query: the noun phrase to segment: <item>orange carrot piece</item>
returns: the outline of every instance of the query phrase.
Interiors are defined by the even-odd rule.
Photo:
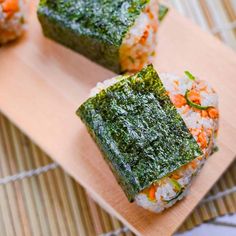
[[[149,33],[147,30],[146,30],[140,40],[140,43],[144,45],[148,37]]]
[[[217,119],[219,116],[219,114],[216,108],[209,108],[208,111],[209,117],[213,119]]]
[[[186,105],[187,102],[186,101],[185,97],[183,95],[179,94],[178,94],[173,97],[173,101],[174,105],[178,108],[183,107],[181,106]]]
[[[178,80],[174,80],[174,83],[177,85],[175,86],[179,86],[179,81]]]
[[[180,179],[181,177],[179,174],[175,173],[174,172],[171,176],[171,178],[175,179],[176,180]]]
[[[208,128],[207,131],[206,131],[208,136],[212,136],[213,132],[214,131],[210,128]]]
[[[192,106],[192,110],[196,112],[200,113],[201,116],[201,110],[197,108],[193,107]]]
[[[198,136],[198,141],[201,145],[202,150],[203,149],[207,147],[207,141],[206,136],[204,132],[201,132]]]
[[[197,167],[197,163],[194,161],[193,160],[190,164],[193,169],[196,169]]]
[[[201,112],[201,116],[204,117],[208,117],[208,112],[206,110],[202,110]]]
[[[200,99],[201,101],[200,94],[195,90],[190,90],[188,94],[188,96],[189,100],[190,100],[195,103],[200,104]]]
[[[156,188],[153,184],[150,188],[149,193],[149,197],[151,200],[155,200],[156,199],[155,196]]]
[[[2,5],[4,13],[5,12],[17,12],[19,9],[18,0],[6,0]]]
[[[170,92],[168,91],[166,91],[166,95],[169,96],[170,94]]]
[[[201,161],[203,158],[202,156],[199,156],[197,159]]]

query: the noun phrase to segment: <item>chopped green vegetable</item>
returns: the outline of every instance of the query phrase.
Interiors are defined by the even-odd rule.
[[[187,77],[191,80],[196,80],[195,76],[194,76],[188,71],[186,71],[184,72]]]
[[[179,182],[174,179],[170,178],[169,179],[170,181],[175,190],[178,192],[182,190],[182,186],[178,183]]]
[[[183,193],[183,188],[182,190],[178,192],[176,196],[170,199],[165,201],[167,203],[169,203],[176,199]]]
[[[159,4],[159,9],[158,18],[160,22],[162,21],[168,12],[169,9],[167,9],[169,8],[162,4]]]
[[[201,149],[189,131],[184,122],[171,101],[158,75],[151,64],[136,74],[125,78],[99,93],[82,104],[77,111],[78,115],[86,125],[90,133],[100,148],[105,158],[130,201],[134,200],[135,195],[156,181],[168,175],[177,169],[193,160],[198,156],[202,155]]]
[[[196,108],[200,110],[206,110],[212,107],[213,106],[202,106],[198,104],[191,101],[188,97],[188,95],[190,91],[188,89],[185,94],[185,97],[188,105],[192,107]]]
[[[176,196],[168,200],[165,201],[168,203],[178,198],[182,193],[184,189],[185,188],[181,186],[175,179],[169,178],[170,181],[175,190],[176,190],[177,194]]]

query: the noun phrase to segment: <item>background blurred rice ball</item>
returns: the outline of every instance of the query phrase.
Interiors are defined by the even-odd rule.
[[[4,44],[10,41],[14,40],[20,36],[21,36],[25,29],[25,21],[26,5],[26,1],[24,0],[0,0],[0,44]]]

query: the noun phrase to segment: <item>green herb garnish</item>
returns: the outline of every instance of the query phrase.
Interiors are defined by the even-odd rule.
[[[188,105],[192,107],[196,108],[200,110],[206,110],[212,107],[213,106],[202,106],[198,104],[193,102],[189,99],[188,95],[190,91],[188,89],[185,94],[185,97]]]
[[[160,22],[162,21],[168,12],[169,9],[167,9],[169,8],[162,4],[159,4],[158,19]]]
[[[183,72],[185,73],[185,74],[189,79],[194,81],[195,80],[196,80],[195,76],[194,76],[188,71]]]
[[[176,196],[169,200],[164,201],[167,203],[169,203],[174,200],[178,198],[183,192],[183,190],[182,190],[178,192]]]
[[[177,192],[181,191],[182,187],[178,182],[179,181],[174,180],[176,179],[169,178],[172,185],[175,189]]]
[[[171,199],[164,201],[168,203],[178,198],[182,193],[184,189],[175,179],[169,178],[170,181],[172,185],[177,192],[177,195]]]

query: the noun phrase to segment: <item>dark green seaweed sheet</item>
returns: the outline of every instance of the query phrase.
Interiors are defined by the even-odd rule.
[[[46,36],[78,52],[109,69],[118,73],[120,72],[119,51],[123,39],[128,31],[149,1],[150,0],[129,0],[127,1],[121,0],[53,0],[41,0],[38,9],[38,17],[42,26],[43,31]]]
[[[95,96],[89,99],[78,108],[77,114],[86,125],[90,133],[98,145],[122,188],[130,201],[133,201],[136,194],[153,183],[174,171],[202,154],[202,152],[196,141],[188,130],[183,120],[171,102],[162,83],[152,65],[149,65],[137,74],[121,80]]]

